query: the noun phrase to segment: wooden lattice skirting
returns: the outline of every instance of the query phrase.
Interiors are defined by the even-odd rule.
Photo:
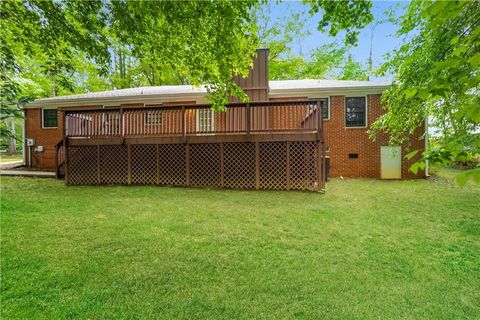
[[[67,154],[66,183],[71,185],[118,184],[147,184],[200,187],[224,188],[292,190],[324,190],[324,166],[320,141],[301,141],[299,142],[261,142],[182,144],[152,144],[67,146]]]

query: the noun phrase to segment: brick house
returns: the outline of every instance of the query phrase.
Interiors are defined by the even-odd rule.
[[[388,147],[386,135],[380,136],[373,142],[368,136],[368,128],[382,114],[381,93],[388,88],[388,83],[365,81],[303,80],[268,81],[268,50],[259,50],[249,77],[234,79],[250,97],[248,105],[232,100],[224,112],[212,112],[205,98],[207,91],[204,87],[180,86],[145,87],[40,99],[25,106],[25,164],[31,167],[56,170],[59,175],[65,175],[67,184],[144,183],[175,185],[269,189],[323,189],[327,169],[331,177],[395,178],[420,178],[407,171],[414,160],[407,161],[403,158],[408,151],[405,147]],[[416,150],[425,148],[421,130],[412,137],[409,149]]]

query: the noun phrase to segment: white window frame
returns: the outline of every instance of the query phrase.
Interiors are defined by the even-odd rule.
[[[158,110],[152,109],[147,109],[149,110],[144,110],[145,113],[144,118],[144,125],[151,126],[162,126],[163,124],[163,115],[162,110],[156,111]],[[155,112],[155,111],[159,112],[157,113],[152,114],[157,117],[159,117],[160,122],[158,123],[148,123],[148,120],[147,122],[149,112]],[[150,108],[155,107],[161,107],[161,105],[146,105],[144,106]]]
[[[345,96],[344,101],[344,116],[343,114],[344,120],[344,127],[347,129],[361,129],[368,128],[368,97],[367,95],[363,96],[364,95],[354,95],[350,96]],[[361,98],[364,97],[365,99],[365,125],[363,126],[347,126],[347,122],[346,117],[347,112],[346,107],[347,109],[346,102],[347,98]]]
[[[58,114],[58,108],[54,107],[45,107],[41,109],[41,121],[42,129],[57,129],[58,127],[58,121],[59,123]],[[57,110],[57,126],[53,127],[45,127],[44,124],[44,110]]]
[[[104,124],[109,121],[106,120],[112,121],[110,120],[118,120],[119,123],[121,119],[120,115],[119,114],[118,119],[106,119],[111,117],[109,116],[114,114],[113,113],[103,112],[102,113],[102,124]]]
[[[215,111],[207,108],[199,108],[197,109],[196,110],[196,133],[199,134],[206,134],[206,135],[210,134],[214,134],[215,130]],[[200,117],[203,112],[210,112],[211,114],[211,123],[210,127],[211,127],[209,131],[205,130],[200,130],[201,128],[201,121]]]
[[[323,115],[322,113],[322,118],[325,122],[326,121],[330,120],[331,115],[330,112],[331,111],[330,106],[330,99],[331,101],[330,97],[318,97],[314,98],[310,98],[309,100],[325,100],[326,98],[327,102],[328,116],[328,118],[323,119]]]
[[[121,127],[122,118],[120,114],[118,114],[118,119],[110,119],[110,121],[108,121],[107,122],[107,117],[108,119],[110,115],[113,115],[113,113],[109,113],[105,111],[103,111],[102,114],[102,123],[101,130],[105,130],[105,124],[108,123],[110,127],[110,125],[116,121],[111,121],[112,120],[118,120],[118,131],[121,131],[122,125]],[[120,110],[120,108],[114,107],[109,107],[105,108],[104,106],[104,109],[109,110]],[[111,127],[107,130],[114,132],[116,132],[117,127]],[[118,133],[122,134],[122,132],[120,132]]]

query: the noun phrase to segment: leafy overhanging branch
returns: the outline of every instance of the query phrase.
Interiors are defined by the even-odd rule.
[[[369,134],[373,137],[382,132],[388,132],[392,144],[408,143],[413,133],[422,126],[425,118],[429,118],[432,126],[440,131],[435,138],[436,147],[423,153],[421,161],[411,166],[414,172],[424,167],[425,161],[448,163],[471,161],[474,165],[478,165],[475,159],[479,158],[480,142],[478,138],[480,127],[480,28],[479,19],[480,5],[479,1],[465,2],[429,1],[413,1],[409,6],[407,12],[400,21],[401,25],[399,36],[409,36],[409,41],[394,52],[391,59],[382,67],[382,71],[395,74],[393,85],[382,97],[387,113],[375,122]],[[470,172],[475,180],[475,170],[465,172],[468,178]],[[411,32],[417,32],[416,36],[411,36]]]

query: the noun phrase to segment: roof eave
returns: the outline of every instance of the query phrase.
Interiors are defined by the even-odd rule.
[[[327,96],[339,95],[337,96],[357,94],[359,95],[374,94],[381,94],[391,86],[389,85],[376,85],[374,86],[359,86],[355,87],[315,88],[302,88],[280,89],[272,89],[271,87],[269,94],[273,97],[301,96],[309,96],[309,97],[321,95],[326,97]]]
[[[201,100],[205,99],[206,93],[200,93],[196,92],[194,93],[182,93],[172,94],[150,95],[132,95],[126,96],[106,97],[84,98],[67,99],[47,101],[41,99],[32,101],[22,108],[26,109],[44,107],[72,107],[93,105],[132,104],[137,104],[171,102],[179,101],[187,99],[197,99]]]
[[[147,95],[134,95],[110,97],[78,98],[55,100],[45,100],[41,99],[33,101],[22,108],[26,109],[44,107],[71,107],[101,105],[132,104],[139,103],[143,104],[182,101],[189,99],[205,102],[206,92],[193,92],[188,93],[157,94]],[[300,97],[304,96],[315,97],[325,97],[337,95],[355,95],[380,94],[391,86],[389,85],[376,85],[372,86],[341,87],[317,88],[288,88],[274,89],[270,88],[269,92],[269,96],[274,97]]]

